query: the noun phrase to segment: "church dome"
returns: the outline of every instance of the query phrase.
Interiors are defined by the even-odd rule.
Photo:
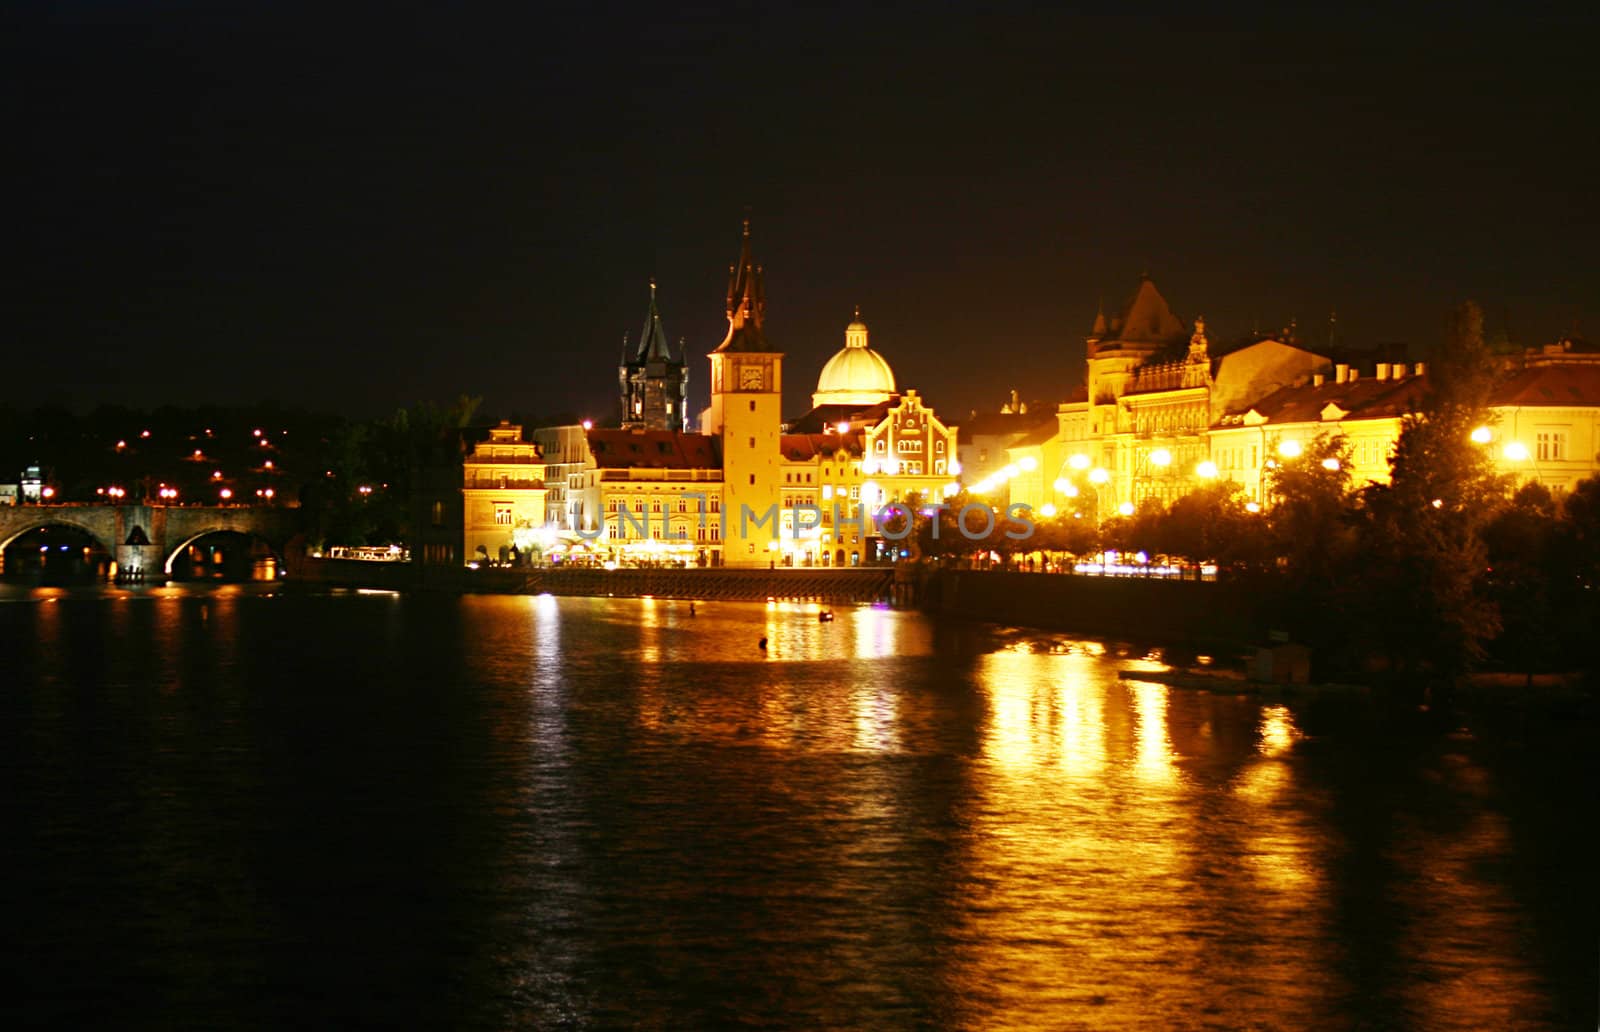
[[[845,347],[835,354],[823,367],[813,399],[814,408],[826,405],[875,405],[889,400],[896,392],[894,375],[887,361],[868,346],[867,326],[859,320],[859,311],[856,319],[847,326]]]

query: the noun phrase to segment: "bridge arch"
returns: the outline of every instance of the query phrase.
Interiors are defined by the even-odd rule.
[[[6,551],[21,538],[33,532],[55,528],[65,528],[81,534],[91,542],[94,550],[109,561],[115,559],[116,551],[114,540],[108,543],[102,528],[97,528],[90,522],[51,512],[34,519],[27,519],[13,523],[0,531],[0,573],[14,572],[7,570],[5,560]]]
[[[172,575],[174,563],[189,547],[204,538],[214,534],[228,534],[249,539],[253,543],[259,543],[267,548],[281,570],[285,561],[284,549],[269,537],[256,531],[228,525],[215,525],[199,529],[189,528],[175,546],[169,546],[163,562],[163,572],[169,579]]]

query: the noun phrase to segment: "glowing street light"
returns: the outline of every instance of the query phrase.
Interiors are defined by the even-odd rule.
[[[1132,503],[1124,501],[1118,507],[1119,514],[1125,517],[1133,515],[1134,507]]]
[[[231,488],[224,487],[219,490],[219,497],[224,501],[230,500],[233,494]]]
[[[1290,440],[1284,440],[1278,446],[1278,451],[1280,455],[1287,459],[1293,459],[1299,457],[1302,453],[1303,449],[1300,441]]]
[[[1338,459],[1334,457],[1329,457],[1322,460],[1321,466],[1325,469],[1331,471],[1338,471],[1340,468],[1340,463]]]
[[[1150,453],[1149,460],[1152,465],[1160,467],[1168,467],[1172,462],[1172,455],[1170,451],[1164,448],[1157,448]]]
[[[1486,444],[1490,442],[1492,438],[1492,433],[1489,427],[1485,426],[1479,426],[1472,431],[1470,436],[1472,441],[1479,444]]]
[[[1258,513],[1262,510],[1260,504],[1254,501],[1246,502],[1246,511],[1252,513]]]
[[[1219,476],[1219,469],[1215,462],[1209,460],[1205,460],[1197,464],[1195,471],[1196,475],[1204,479],[1213,479]]]
[[[1056,507],[1051,503],[1045,503],[1040,510],[1041,514],[1047,518],[1054,517],[1057,513]]]
[[[1102,468],[1097,467],[1089,472],[1088,477],[1091,483],[1098,484],[1104,484],[1109,481],[1110,475],[1108,471]]]
[[[1018,460],[1017,466],[1024,472],[1030,472],[1035,470],[1038,464],[1036,458],[1029,456],[1025,456]]]
[[[1529,460],[1530,452],[1526,445],[1517,441],[1511,441],[1504,446],[1503,453],[1507,460],[1519,462]]]
[[[1088,456],[1082,453],[1078,453],[1072,455],[1069,459],[1069,465],[1074,469],[1082,470],[1087,469],[1090,465],[1090,460]]]
[[[1070,481],[1065,477],[1055,479],[1053,486],[1054,490],[1059,493],[1066,494],[1068,490],[1072,485]]]

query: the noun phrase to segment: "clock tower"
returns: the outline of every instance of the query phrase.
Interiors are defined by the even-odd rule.
[[[776,545],[781,525],[780,511],[781,354],[768,346],[764,334],[765,299],[763,269],[752,261],[748,218],[744,223],[740,262],[731,267],[726,307],[729,328],[723,343],[711,353],[711,401],[706,430],[720,438],[723,466],[722,533],[726,566],[769,566],[779,554]]]

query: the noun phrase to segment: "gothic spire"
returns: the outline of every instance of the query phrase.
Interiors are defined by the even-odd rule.
[[[729,331],[718,351],[766,352],[767,348],[763,328],[765,310],[764,279],[762,266],[753,262],[751,257],[750,224],[748,217],[744,220],[740,258],[736,266],[731,267],[726,306],[726,314],[729,321]]]
[[[671,361],[669,344],[663,328],[657,304],[655,279],[651,278],[650,283],[650,304],[633,361],[641,363],[652,361]]]

